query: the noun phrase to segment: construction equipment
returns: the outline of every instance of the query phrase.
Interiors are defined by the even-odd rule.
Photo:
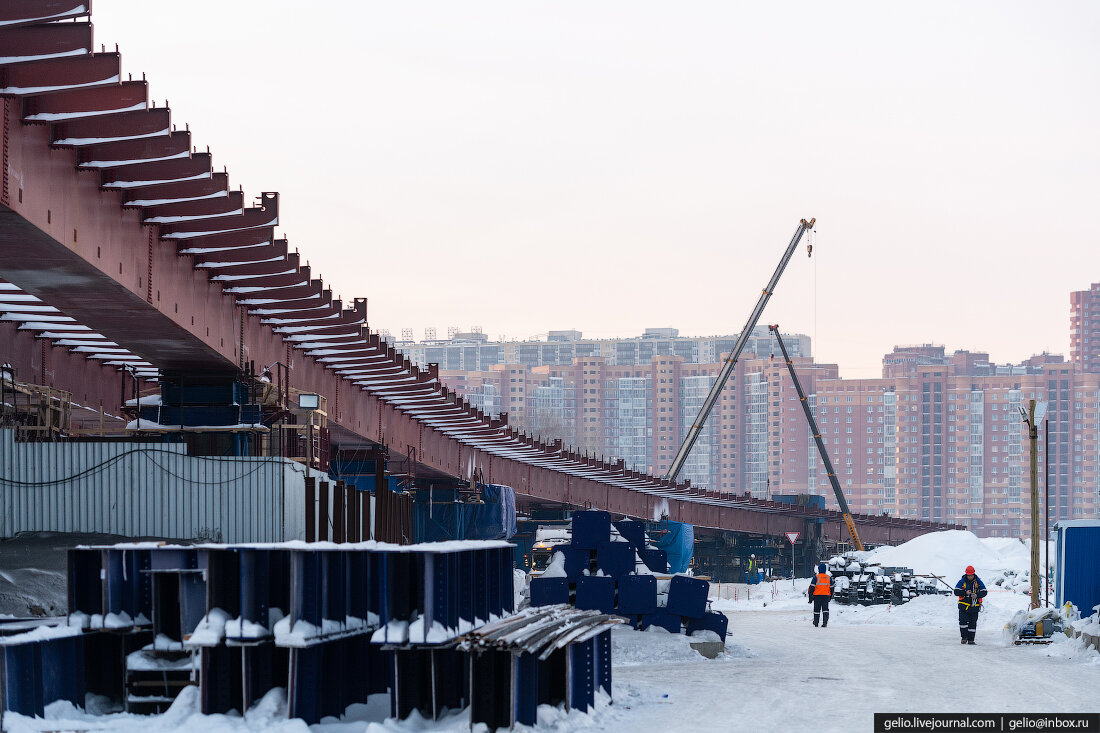
[[[939,576],[918,575],[910,568],[904,567],[882,566],[878,563],[858,560],[847,554],[831,558],[828,562],[829,573],[834,577],[834,587],[833,600],[844,605],[877,605],[886,604],[901,605],[920,595],[951,595],[954,589],[950,586],[940,590],[933,579]]]
[[[761,295],[747,322],[741,331],[717,378],[665,476],[670,481],[674,481],[685,463],[734,367],[739,356],[758,321],[781,276],[805,232],[813,228],[816,219],[812,218],[808,221],[802,218],[775,271]]]
[[[853,544],[858,551],[863,551],[864,547],[854,524],[850,511],[821,435],[817,424],[811,410],[784,343],[780,335],[778,325],[770,325],[769,329],[774,334],[797,392],[800,402],[814,438],[821,458],[826,470],[839,507],[852,540]]]

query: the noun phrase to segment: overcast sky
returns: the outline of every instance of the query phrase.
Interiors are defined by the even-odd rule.
[[[94,0],[96,41],[121,47],[124,73],[148,74],[153,99],[169,100],[174,117],[248,195],[281,192],[280,233],[342,297],[367,296],[371,328],[413,329],[481,326],[490,337],[527,338],[572,327],[591,337],[635,336],[647,327],[674,326],[685,336],[740,330],[801,217],[818,219],[813,259],[796,253],[761,321],[813,336],[817,360],[839,363],[843,377],[878,377],[882,356],[896,344],[927,343],[989,352],[993,360],[1016,362],[1042,350],[1068,354],[1069,293],[1100,280],[1100,8],[1096,2],[664,2],[285,2]]]

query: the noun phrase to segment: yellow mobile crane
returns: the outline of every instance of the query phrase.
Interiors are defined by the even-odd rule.
[[[774,335],[777,341],[801,403],[805,415],[816,443],[820,456],[825,467],[838,504],[855,548],[861,552],[865,549],[857,531],[839,481],[836,475],[815,419],[812,413],[784,343],[780,335],[779,325],[769,325],[769,329]]]

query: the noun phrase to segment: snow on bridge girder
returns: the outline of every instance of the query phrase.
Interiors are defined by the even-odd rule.
[[[212,173],[212,157],[206,153],[160,161],[139,163],[111,169],[104,169],[101,173],[101,187],[108,189],[121,189],[140,188],[187,180],[194,180],[201,177],[209,178]]]
[[[214,172],[209,177],[166,184],[160,184],[124,189],[122,193],[124,206],[147,206],[228,195],[228,175],[224,172]]]
[[[90,145],[78,148],[77,163],[80,168],[113,168],[158,160],[164,160],[190,156],[192,152],[190,131],[177,131],[164,136]],[[44,97],[37,97],[33,99],[47,99]]]
[[[226,282],[248,280],[259,277],[267,277],[287,274],[288,270],[298,274],[298,259],[295,255],[288,256],[284,255],[280,257],[272,257],[257,261],[237,263],[228,262],[196,263],[194,269],[204,269],[209,271],[213,279]]]
[[[304,286],[306,282],[299,270],[286,271],[285,263],[283,263],[278,272],[241,280],[230,278],[223,280],[226,287],[225,292],[251,294],[258,290]],[[219,277],[220,272],[211,272],[212,279]],[[281,264],[276,262],[271,264]]]
[[[53,57],[59,57],[92,53],[92,25],[87,22],[74,22],[8,27],[0,26],[0,64],[19,63]]]
[[[291,322],[279,324],[271,324],[275,333],[327,333],[327,329],[339,326],[365,326],[365,321],[351,311],[342,311],[335,307],[333,312],[329,318],[302,319]]]
[[[242,213],[244,209],[244,195],[242,191],[229,191],[227,196],[143,207],[143,221],[148,224],[155,223],[172,223],[176,221],[188,221]]]
[[[188,239],[213,234],[265,227],[272,227],[278,225],[278,193],[265,192],[262,196],[262,206],[249,208],[236,215],[202,220],[163,224],[159,227],[161,239]]]
[[[71,352],[84,354],[85,358],[102,360],[108,358],[133,363],[147,363],[134,354],[79,323],[55,307],[24,291],[14,284],[0,280],[0,321],[13,321],[19,324],[17,329],[34,331],[36,336],[52,341],[55,345],[68,348]],[[56,328],[63,320],[79,327],[79,331],[60,331]],[[79,334],[79,338],[71,337]]]
[[[285,302],[320,298],[323,291],[321,287],[313,285],[302,285],[300,286],[275,288],[258,292],[249,292],[239,291],[238,304],[248,305],[254,302],[261,304],[269,304],[273,302]]]
[[[245,261],[271,256],[285,255],[287,251],[286,239],[274,239],[274,228],[270,227],[252,229],[218,234],[206,235],[177,242],[177,253],[193,255],[195,263]],[[266,250],[260,251],[259,247],[270,248],[271,254]]]
[[[335,301],[327,308],[320,308],[308,310],[291,311],[275,315],[268,315],[260,319],[262,323],[274,326],[287,325],[311,325],[322,322],[330,322],[341,317],[341,313],[349,313],[355,315],[355,311],[347,311],[341,310],[339,303]]]
[[[6,0],[0,7],[0,27],[7,28],[41,23],[51,21],[90,15],[90,0]]]
[[[365,326],[364,320],[356,317],[354,313],[348,314],[337,312],[335,320],[319,320],[311,322],[301,322],[294,324],[279,325],[273,326],[273,332],[281,334],[315,334],[326,335],[338,332],[334,329],[343,329],[349,327],[361,327]]]
[[[171,134],[171,113],[167,108],[153,108],[108,115],[100,115],[78,118],[54,123],[51,132],[52,144],[56,146],[83,146],[167,136]]]
[[[85,87],[117,84],[120,80],[120,58],[118,53],[103,53],[28,62],[0,67],[0,93],[14,95],[44,94]]]
[[[148,83],[143,80],[129,80],[115,85],[77,89],[38,96],[27,96],[23,98],[23,120],[32,123],[46,123],[97,115],[106,115],[146,109],[148,105]]]

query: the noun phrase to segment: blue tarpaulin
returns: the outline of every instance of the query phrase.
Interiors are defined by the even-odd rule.
[[[509,539],[516,534],[516,507],[514,490],[509,486],[494,484],[477,484],[483,503],[479,504],[455,502],[456,491],[422,489],[417,491],[414,507],[415,537],[417,542],[477,539],[475,540]]]
[[[667,533],[663,534],[656,542],[657,548],[666,551],[670,573],[681,573],[686,571],[690,565],[693,554],[694,544],[694,525],[671,521],[662,522],[662,529],[668,529]]]

